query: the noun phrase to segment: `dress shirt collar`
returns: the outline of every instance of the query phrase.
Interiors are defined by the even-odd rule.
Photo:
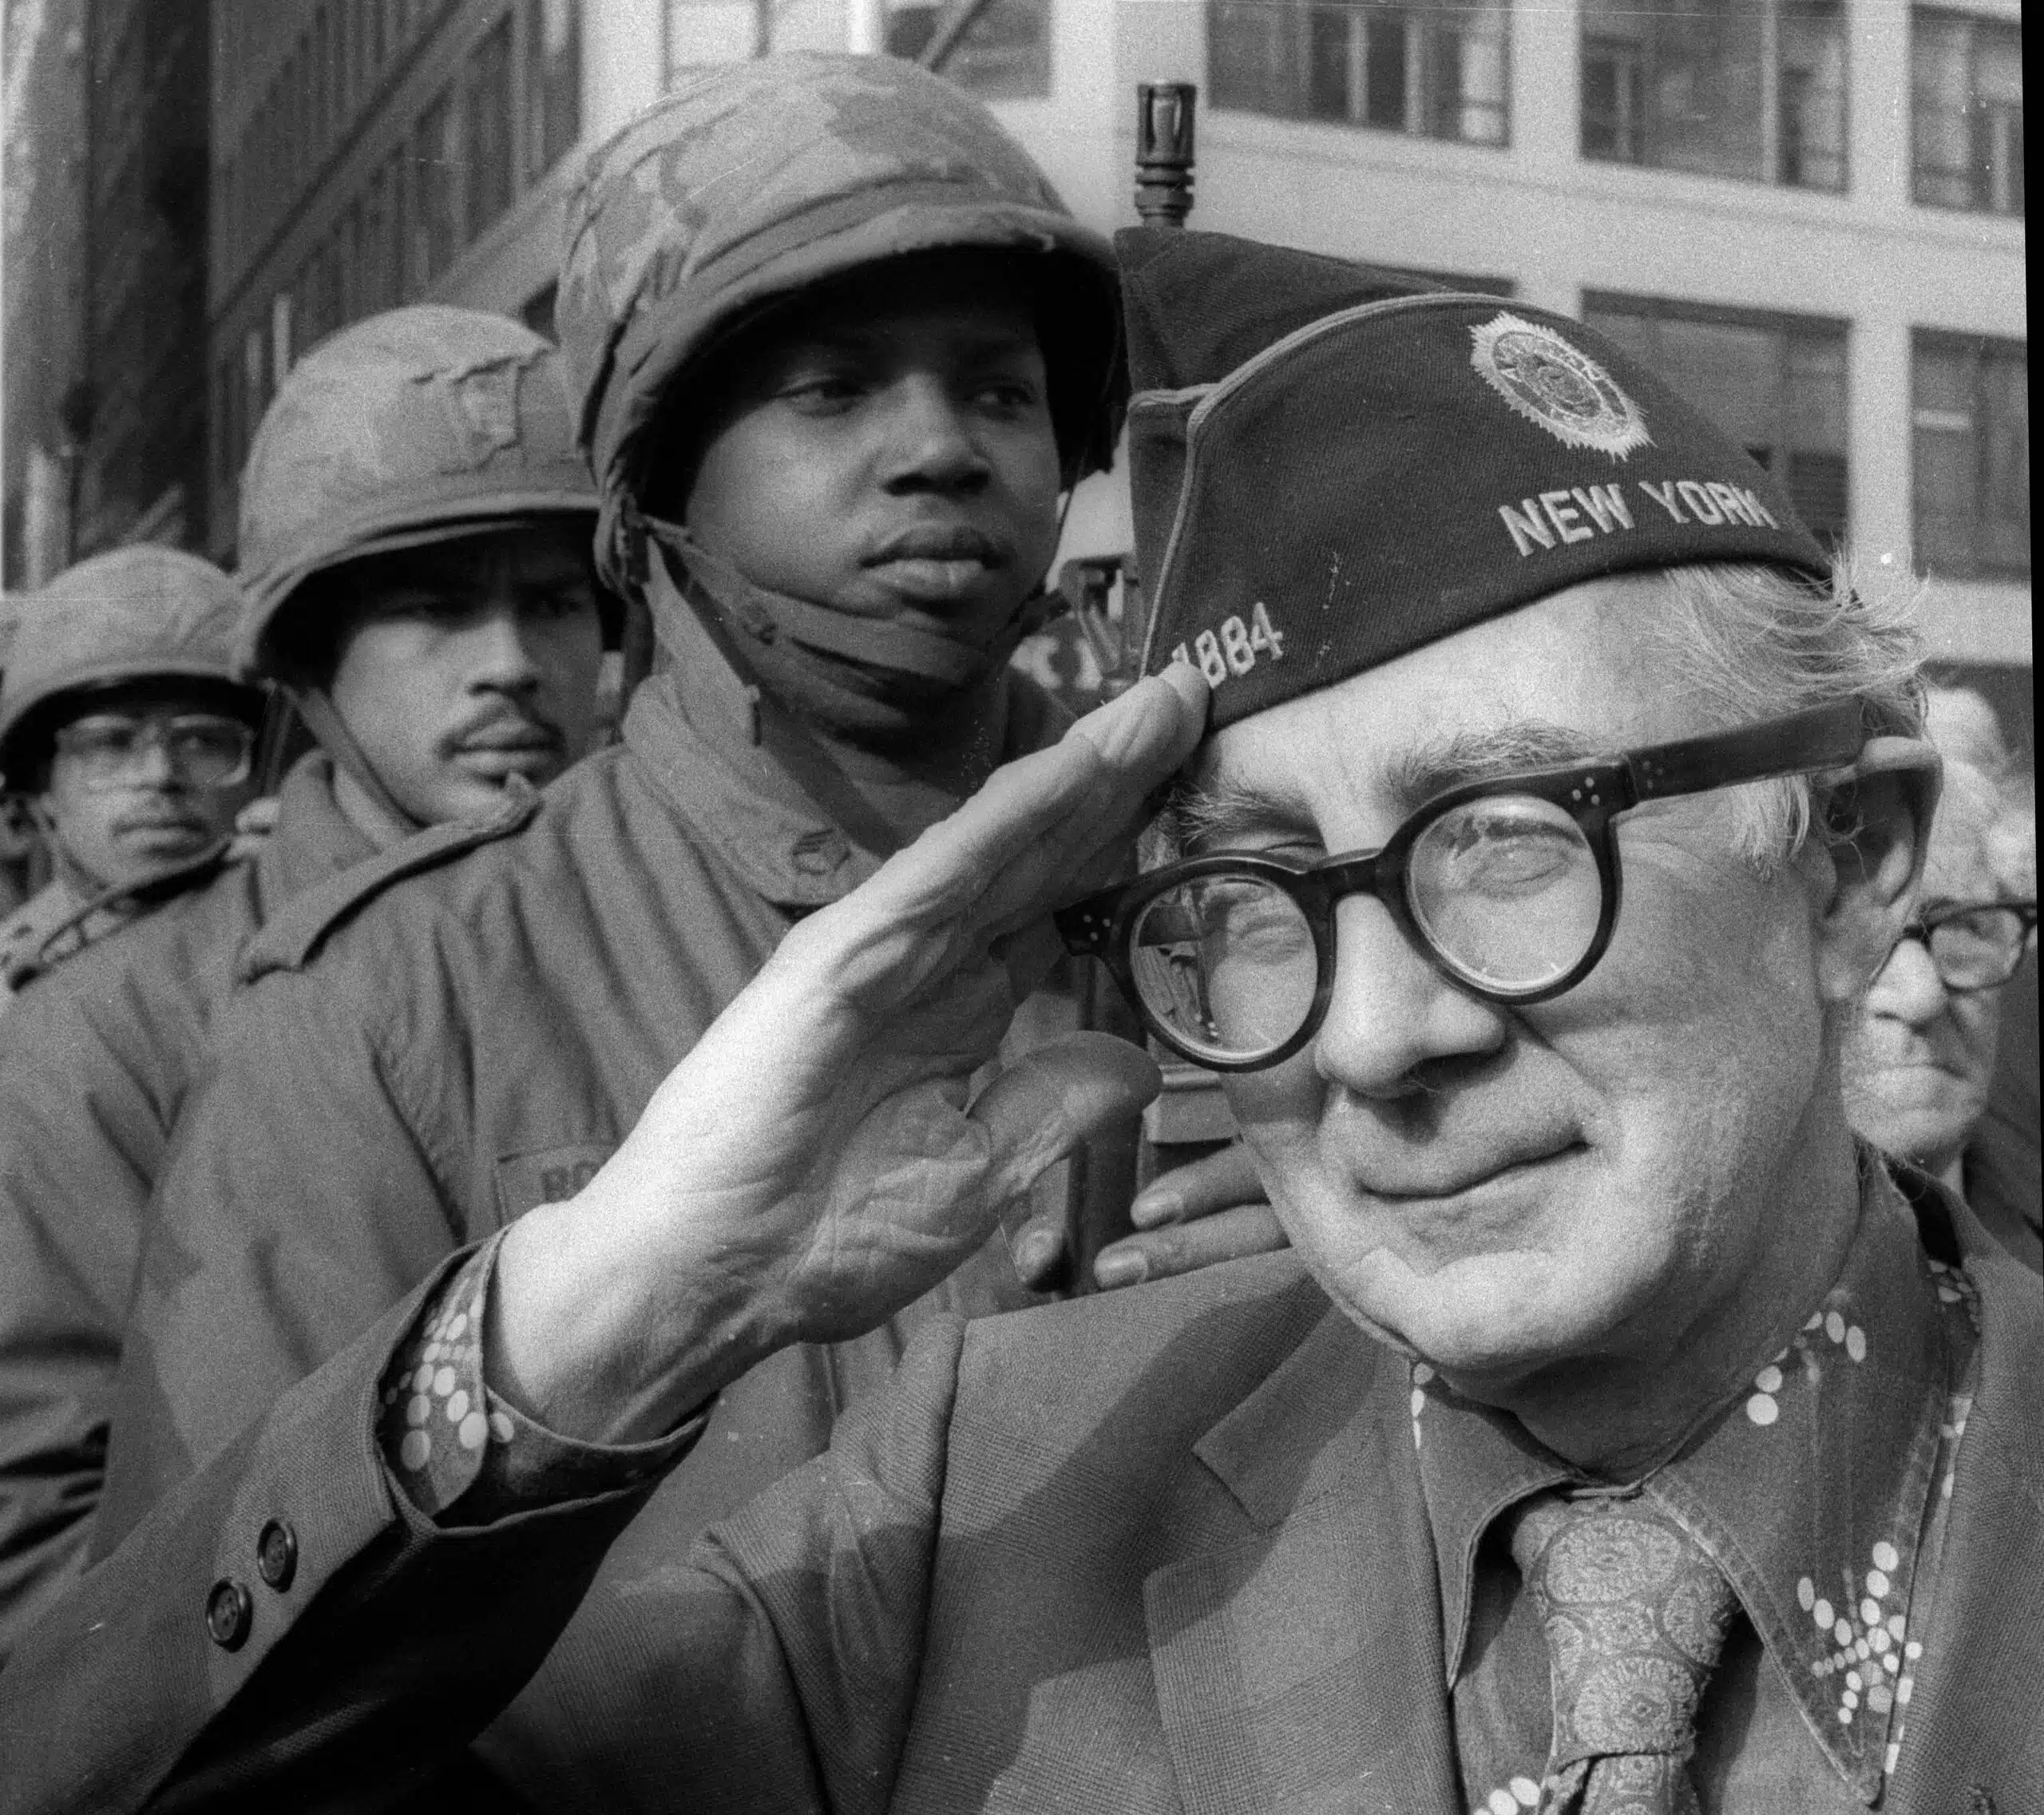
[[[1638,1490],[1681,1524],[1722,1569],[1828,1758],[1864,1800],[1878,1794],[1889,1731],[1921,1648],[1909,1635],[1911,1595],[1943,1420],[1973,1340],[1965,1278],[1925,1252],[1914,1215],[1881,1165],[1863,1155],[1860,1221],[1839,1278],[1788,1343],[1714,1413],[1677,1457],[1651,1473]],[[1562,1484],[1595,1484],[1533,1440],[1513,1417],[1460,1399],[1422,1364],[1413,1368],[1413,1432],[1441,1581],[1446,1678],[1452,1687],[1464,1666],[1476,1551],[1494,1520],[1531,1493]]]

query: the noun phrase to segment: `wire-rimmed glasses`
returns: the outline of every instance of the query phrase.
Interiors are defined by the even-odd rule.
[[[170,769],[185,786],[201,791],[230,787],[246,779],[250,773],[254,738],[251,727],[238,719],[212,713],[141,714],[94,713],[60,727],[54,734],[54,747],[72,763],[81,786],[101,791],[130,785],[141,771],[151,749],[161,749]]]
[[[1644,802],[1851,764],[1867,740],[1859,701],[1848,700],[1752,726],[1535,772],[1464,783],[1440,793],[1408,818],[1383,847],[1308,862],[1279,854],[1226,850],[1192,858],[1095,894],[1056,916],[1069,951],[1102,958],[1155,1036],[1185,1058],[1210,1069],[1245,1072],[1276,1064],[1299,1050],[1318,1032],[1332,993],[1335,961],[1334,907],[1349,895],[1368,893],[1381,902],[1407,938],[1449,980],[1483,999],[1519,1005],[1547,1001],[1579,983],[1603,955],[1616,925],[1622,890],[1614,820]]]

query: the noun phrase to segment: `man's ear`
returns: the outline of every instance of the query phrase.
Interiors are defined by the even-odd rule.
[[[1822,904],[1818,925],[1820,993],[1826,1001],[1845,1003],[1861,997],[1895,948],[1917,896],[1942,780],[1943,763],[1934,747],[1923,739],[1889,736],[1871,739],[1851,769],[1816,781],[1815,802],[1833,873],[1828,899]]]

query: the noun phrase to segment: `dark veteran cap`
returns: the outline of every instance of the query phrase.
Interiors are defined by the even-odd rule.
[[[1444,291],[1406,276],[1219,235],[1142,228],[1118,235],[1134,389],[1128,426],[1138,564],[1152,604],[1145,670],[1189,659],[1214,683],[1216,728],[1583,581],[1630,569],[1724,561],[1770,563],[1824,577],[1830,562],[1766,473],[1723,433],[1626,354],[1571,319],[1496,298]]]

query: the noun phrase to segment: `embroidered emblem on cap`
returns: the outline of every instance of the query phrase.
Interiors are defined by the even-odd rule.
[[[1472,328],[1472,365],[1482,378],[1516,413],[1539,426],[1568,446],[1591,448],[1620,459],[1651,441],[1641,410],[1603,367],[1553,331],[1502,311],[1488,323]]]

